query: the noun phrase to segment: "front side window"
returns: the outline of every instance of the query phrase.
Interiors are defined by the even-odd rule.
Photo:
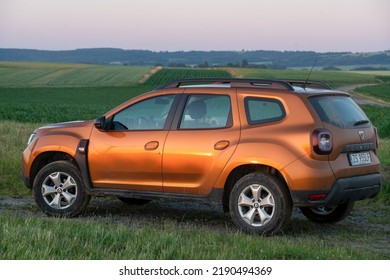
[[[182,118],[180,124],[180,129],[206,129],[221,128],[230,127],[232,124],[231,110],[230,97],[226,95],[202,95],[192,95],[188,97]]]
[[[167,117],[172,105],[174,99],[174,95],[169,95],[165,96],[154,97],[146,100],[141,101],[126,108],[115,115],[112,120],[110,127],[111,130],[163,130]]]
[[[245,100],[245,106],[247,118],[248,123],[252,125],[261,124],[280,120],[284,118],[286,114],[284,108],[282,104],[279,100],[267,98],[247,97]]]

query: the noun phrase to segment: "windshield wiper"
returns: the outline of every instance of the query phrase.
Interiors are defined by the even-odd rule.
[[[369,123],[369,120],[362,120],[355,122],[353,126],[358,126]]]

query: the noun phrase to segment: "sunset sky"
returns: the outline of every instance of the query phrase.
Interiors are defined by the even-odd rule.
[[[219,50],[311,50],[320,52],[337,51],[349,51],[356,52],[390,50],[390,0],[166,0],[0,0],[0,48],[28,48],[48,50],[69,50],[79,48],[109,47],[127,49],[145,49],[158,51]]]

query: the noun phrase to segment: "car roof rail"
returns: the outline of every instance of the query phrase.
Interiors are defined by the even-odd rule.
[[[323,82],[317,81],[296,80],[290,79],[285,79],[281,80],[283,81],[290,84],[292,86],[297,86],[305,88],[307,87],[315,89],[332,89],[329,85]]]
[[[164,89],[185,87],[196,86],[200,86],[204,85],[205,87],[210,85],[214,86],[223,85],[229,85],[233,88],[238,87],[245,87],[258,88],[260,87],[265,88],[278,89],[282,89],[290,91],[294,91],[293,86],[289,83],[281,80],[263,79],[255,79],[233,78],[193,78],[188,79],[182,79],[169,82],[160,86],[155,89],[157,90]]]

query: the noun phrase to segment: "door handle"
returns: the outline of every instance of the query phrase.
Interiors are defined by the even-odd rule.
[[[149,151],[156,150],[159,146],[159,142],[157,141],[151,141],[147,143],[146,143],[144,147],[145,150]]]
[[[227,148],[230,144],[230,142],[226,140],[220,140],[222,141],[218,141],[214,146],[214,149],[217,150],[223,150]]]

